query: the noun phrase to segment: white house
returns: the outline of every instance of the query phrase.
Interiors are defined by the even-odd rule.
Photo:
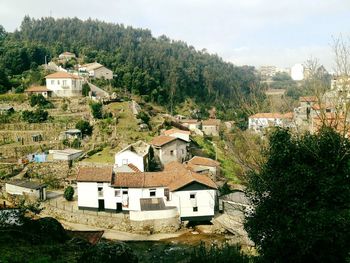
[[[153,148],[155,157],[157,158],[162,165],[164,165],[170,162],[175,161],[181,162],[181,163],[187,160],[188,154],[187,150],[188,144],[188,142],[182,139],[175,137],[174,137],[162,135],[159,136],[154,138],[151,142],[151,144]]]
[[[139,171],[143,172],[148,170],[149,160],[149,155],[150,145],[142,141],[137,141],[137,142],[129,145],[117,153],[115,155],[115,166],[118,167],[122,167],[123,165],[127,165],[131,164],[135,166],[136,166]]]
[[[76,159],[82,155],[83,153],[83,151],[82,150],[70,149],[66,149],[62,150],[49,150],[49,154],[51,154],[53,159],[53,160],[62,161],[70,161]]]
[[[46,185],[44,184],[40,184],[32,181],[18,180],[14,180],[6,183],[5,187],[8,194],[15,195],[27,195],[39,200],[46,200]]]
[[[83,80],[81,77],[65,72],[56,72],[45,77],[46,79],[46,85],[47,89],[52,91],[52,96],[64,97],[81,96],[82,94],[82,88]]]
[[[294,64],[296,65],[292,66],[291,71],[291,78],[296,81],[299,81],[304,79],[304,66],[301,64]]]
[[[168,218],[178,216],[183,220],[194,220],[198,221],[203,220],[210,220],[214,215],[217,188],[214,182],[206,176],[195,173],[190,170],[184,165],[177,162],[173,162],[166,165],[165,170],[160,172],[116,173],[114,176],[112,167],[80,168],[77,176],[78,194],[78,205],[79,209],[83,209],[96,211],[123,212],[129,212],[131,220],[141,221],[144,220]]]
[[[107,80],[113,79],[113,71],[107,68],[101,64],[96,62],[94,62],[92,63],[85,64],[79,67],[79,71],[86,72],[88,73],[90,77],[99,79],[100,78],[109,79]]]
[[[219,136],[220,125],[221,121],[218,119],[209,119],[207,120],[203,120],[202,123],[202,130],[205,135],[212,136]]]
[[[181,139],[187,142],[190,142],[190,131],[186,131],[178,129],[169,129],[171,130],[166,130],[162,133],[166,136],[169,136]]]
[[[291,113],[282,114],[278,113],[258,113],[249,117],[248,129],[258,133],[263,132],[266,128],[273,127],[290,127],[293,119],[293,113],[289,112]]]

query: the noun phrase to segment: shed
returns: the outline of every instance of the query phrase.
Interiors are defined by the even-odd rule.
[[[76,159],[82,155],[83,153],[83,151],[82,150],[70,149],[66,149],[62,150],[49,150],[49,153],[53,155],[52,156],[53,160],[57,160],[70,161]]]
[[[37,199],[42,200],[46,200],[46,185],[31,181],[23,180],[14,180],[6,183],[6,191],[8,194],[15,195],[26,195],[34,197]]]

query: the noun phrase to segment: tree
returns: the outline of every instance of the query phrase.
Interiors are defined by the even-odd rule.
[[[87,96],[89,95],[90,90],[91,90],[89,85],[86,83],[85,82],[82,86],[82,95],[86,97]]]
[[[41,94],[35,95],[37,94],[34,94],[30,96],[30,103],[31,107],[37,106],[43,108],[53,108],[53,104],[49,101],[45,99],[45,97]]]
[[[90,104],[90,109],[91,107],[92,114],[95,119],[102,119],[103,117],[102,107],[103,107],[102,103],[98,102],[94,102]]]
[[[67,201],[72,201],[74,196],[74,188],[72,186],[68,186],[65,190],[64,192],[64,196]]]
[[[43,122],[47,120],[49,115],[47,111],[42,110],[42,109],[39,108],[35,111],[31,111],[25,110],[22,112],[22,116],[23,120],[28,122],[31,123],[36,123]]]
[[[89,122],[84,120],[79,120],[76,124],[75,128],[80,130],[81,131],[83,136],[87,135],[89,136],[91,135],[93,130],[93,126],[91,126]]]
[[[331,128],[322,128],[318,134],[310,135],[294,136],[287,130],[277,129],[270,137],[270,145],[266,155],[267,160],[261,167],[260,171],[252,172],[248,180],[248,192],[255,209],[247,218],[245,225],[250,237],[256,244],[260,254],[261,262],[349,262],[350,258],[350,186],[349,182],[350,166],[350,141],[339,134]]]

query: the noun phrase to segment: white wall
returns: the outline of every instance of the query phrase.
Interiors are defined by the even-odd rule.
[[[182,139],[188,142],[190,141],[189,134],[179,133],[181,132],[176,132],[169,135],[169,136]]]
[[[6,192],[13,195],[23,195],[23,193],[31,195],[36,197],[37,198],[41,197],[40,196],[40,190],[31,189],[18,186],[6,183]]]
[[[143,157],[140,156],[134,152],[130,151],[131,150],[126,150],[126,151],[119,153],[118,152],[115,156],[115,164],[119,167],[121,167],[123,164],[123,160],[127,161],[126,162],[126,164],[132,164],[136,166],[141,172],[144,172],[144,164]]]
[[[172,192],[170,201],[166,202],[167,206],[177,206],[181,217],[209,216],[213,216],[214,214],[216,194],[216,190],[207,189],[209,190],[204,190],[182,191],[178,191]],[[190,199],[190,194],[195,193],[196,197],[195,200]],[[198,211],[193,213],[193,207],[198,206]]]
[[[98,208],[98,191],[97,182],[77,182],[78,201],[78,205],[79,207],[83,207]]]
[[[81,95],[82,85],[82,80],[80,79],[66,78],[59,78],[55,79],[51,78],[47,78],[49,79],[46,79],[46,85],[48,89],[53,91],[53,96],[63,96],[61,97],[70,96],[77,96]]]
[[[130,211],[130,220],[135,221],[153,220],[160,219],[172,218],[177,216],[178,214],[178,210],[175,206],[173,209],[160,210],[152,211]]]

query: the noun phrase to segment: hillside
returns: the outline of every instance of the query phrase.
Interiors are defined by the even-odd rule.
[[[123,89],[142,96],[144,100],[167,106],[169,111],[173,111],[176,105],[190,98],[201,105],[213,105],[223,112],[233,108],[238,109],[240,104],[259,92],[258,80],[253,67],[240,67],[224,62],[219,56],[209,54],[205,51],[198,51],[193,47],[181,41],[174,41],[164,36],[154,38],[149,30],[136,29],[122,25],[107,23],[95,20],[89,20],[83,21],[76,18],[55,19],[51,18],[33,19],[29,17],[25,17],[18,31],[9,34],[0,28],[0,42],[3,47],[0,51],[0,92],[6,92],[9,88],[22,86],[22,90],[33,82],[42,82],[42,76],[33,77],[24,84],[18,75],[28,71],[35,72],[38,66],[45,63],[45,56],[49,60],[64,51],[74,52],[84,62],[98,61],[111,69],[115,76],[111,84],[117,90]]]

